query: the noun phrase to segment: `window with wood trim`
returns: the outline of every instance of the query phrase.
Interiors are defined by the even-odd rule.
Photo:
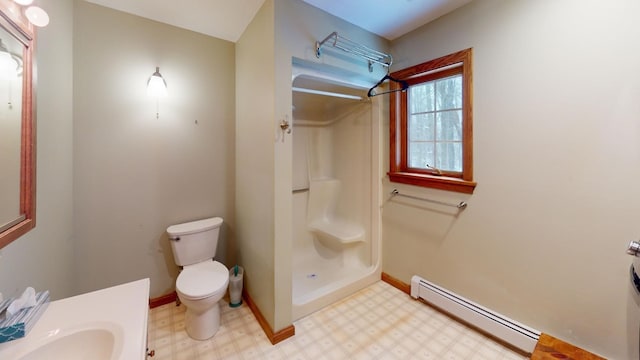
[[[390,181],[465,193],[472,193],[476,185],[473,179],[472,99],[472,49],[467,49],[402,70],[392,73],[392,77],[405,81],[410,85],[406,91],[390,93],[390,170],[388,174]]]

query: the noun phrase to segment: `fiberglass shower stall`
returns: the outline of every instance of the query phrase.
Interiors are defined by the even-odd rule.
[[[344,297],[380,279],[380,208],[379,204],[380,192],[380,118],[379,99],[367,99],[367,86],[347,81],[340,73],[296,68],[294,65],[293,90],[293,170],[292,188],[293,206],[292,316],[295,320]]]

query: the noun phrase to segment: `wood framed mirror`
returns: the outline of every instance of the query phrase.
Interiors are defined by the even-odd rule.
[[[35,33],[33,27],[23,14],[23,8],[10,0],[0,0],[0,249],[12,242],[35,227],[35,216],[36,192],[35,181],[36,163],[35,104],[33,94],[34,81],[33,72],[33,57],[35,41]]]

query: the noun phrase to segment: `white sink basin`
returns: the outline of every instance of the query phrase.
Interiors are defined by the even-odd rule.
[[[95,323],[93,324],[88,324],[83,328],[62,330],[39,340],[35,340],[22,351],[26,354],[16,354],[18,360],[26,360],[57,359],[74,360],[82,360],[86,359],[99,360],[107,360],[118,359],[122,350],[123,336],[123,330],[117,325],[113,323]]]
[[[31,331],[24,338],[0,344],[0,359],[31,360],[78,360],[82,359],[101,360],[144,360],[146,356],[146,347],[148,312],[149,280],[145,279],[73,297],[51,302]]]

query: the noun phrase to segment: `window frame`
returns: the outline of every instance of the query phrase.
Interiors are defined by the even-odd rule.
[[[391,73],[391,77],[405,81],[411,86],[458,74],[462,75],[462,173],[408,167],[408,91],[398,91],[390,94],[390,168],[388,175],[391,182],[395,182],[463,193],[473,193],[476,184],[473,180],[473,146],[472,101],[472,49],[470,48]],[[392,90],[399,90],[399,84],[392,84]]]

